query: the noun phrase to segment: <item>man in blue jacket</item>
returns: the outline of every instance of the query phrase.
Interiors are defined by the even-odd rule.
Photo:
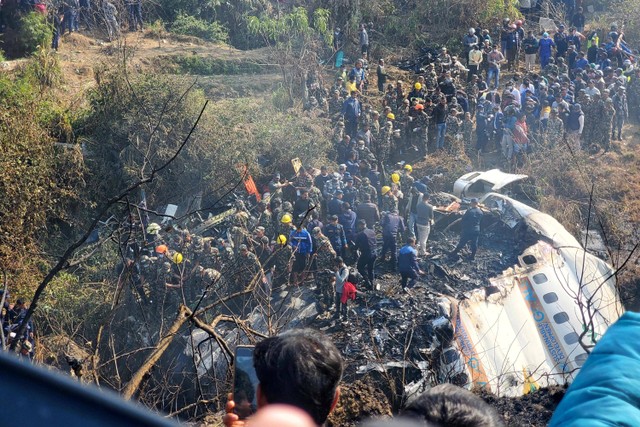
[[[401,275],[401,286],[406,292],[407,288],[413,288],[419,276],[425,274],[420,268],[418,263],[416,245],[416,239],[413,237],[409,237],[405,246],[400,249],[398,259],[398,268]]]
[[[313,250],[312,238],[309,232],[302,226],[292,229],[292,230],[289,236],[289,243],[291,246],[294,253],[294,263],[292,269],[294,284],[299,285],[306,277],[305,271],[307,266],[309,257]]]
[[[360,117],[362,111],[361,104],[357,97],[358,95],[357,91],[352,91],[349,98],[344,101],[342,109],[342,114],[345,119],[345,132],[352,138],[356,138],[358,130],[358,121]]]

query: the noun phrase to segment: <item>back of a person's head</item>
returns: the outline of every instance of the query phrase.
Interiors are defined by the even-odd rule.
[[[434,427],[502,427],[504,424],[493,408],[476,395],[462,388],[449,384],[442,384],[432,388],[410,403],[402,413],[402,416],[425,421],[427,426]]]
[[[311,329],[298,329],[286,332],[278,336],[265,339],[256,346],[254,353],[254,363],[262,393],[268,404],[289,404],[305,410],[319,426],[325,422],[331,410],[337,388],[342,376],[343,368],[343,359],[334,344],[324,333]]]

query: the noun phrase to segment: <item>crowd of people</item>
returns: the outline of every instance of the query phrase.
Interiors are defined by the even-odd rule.
[[[583,149],[593,152],[611,150],[611,140],[622,141],[624,124],[630,119],[638,120],[640,100],[640,68],[636,66],[636,58],[624,38],[624,33],[614,24],[608,32],[585,30],[583,9],[577,8],[568,28],[562,22],[552,33],[528,29],[522,20],[505,19],[499,33],[492,34],[488,29],[472,28],[462,38],[463,50],[456,56],[443,46],[432,62],[419,69],[412,82],[391,79],[384,59],[380,59],[376,68],[377,92],[370,85],[373,76],[366,59],[358,59],[351,70],[342,64],[331,89],[323,89],[313,77],[309,83],[311,108],[324,109],[333,120],[338,163],[378,161],[385,165],[411,154],[423,155],[440,150],[448,150],[455,154],[465,151],[470,155],[498,152],[506,169],[514,169],[524,161],[527,153],[547,147],[563,146],[574,152]],[[362,51],[369,52],[368,37]]]
[[[4,349],[10,347],[14,342],[17,342],[15,346],[17,353],[21,356],[31,360],[34,355],[34,349],[35,339],[33,322],[28,320],[24,333],[20,336],[16,336],[24,320],[27,308],[24,300],[19,298],[13,302],[9,290],[0,289],[0,321],[2,328],[0,336],[0,348]]]
[[[53,27],[52,49],[58,50],[60,37],[68,32],[91,31],[98,29],[104,30],[109,41],[115,40],[121,36],[121,24],[127,23],[129,31],[143,31],[142,0],[124,0],[125,17],[119,16],[119,10],[114,0],[17,0],[19,13],[37,12],[47,17]],[[3,32],[10,17],[6,15],[1,2],[0,3],[0,32]]]

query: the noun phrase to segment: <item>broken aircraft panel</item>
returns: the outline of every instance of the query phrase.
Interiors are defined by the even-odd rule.
[[[503,192],[502,190],[514,183],[521,182],[527,179],[529,175],[507,173],[497,169],[493,169],[485,172],[476,171],[468,173],[457,179],[454,184],[453,191],[454,195],[461,198],[481,197],[486,194],[492,192]]]
[[[456,300],[450,297],[443,297],[452,302],[449,316],[454,332],[454,344],[458,351],[459,359],[451,355],[442,362],[439,371],[449,381],[464,378],[468,386],[486,387],[498,395],[515,396],[525,394],[533,388],[571,382],[588,356],[589,351],[610,325],[616,321],[624,311],[617,292],[613,269],[606,262],[584,250],[578,241],[554,218],[503,195],[491,193],[483,196],[482,203],[512,228],[522,224],[535,233],[539,240],[522,252],[516,265],[504,271],[500,276],[489,279],[490,285],[467,293],[464,299]]]

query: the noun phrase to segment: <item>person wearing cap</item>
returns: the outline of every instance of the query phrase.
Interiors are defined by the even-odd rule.
[[[556,48],[556,58],[564,57],[568,49],[568,38],[565,32],[565,24],[560,24],[557,31],[554,35],[554,41]]]
[[[331,179],[327,180],[324,185],[322,193],[324,198],[327,202],[332,199],[334,195],[338,190],[342,190],[345,184],[341,180],[341,176],[339,172],[335,172],[331,174]]]
[[[594,143],[601,147],[607,153],[610,149],[611,136],[614,129],[613,125],[613,121],[616,114],[613,100],[611,98],[607,98],[604,103],[604,105],[600,112],[598,119],[599,125],[594,130],[594,138],[593,136]]]
[[[366,178],[364,177],[358,190],[357,200],[359,204],[364,202],[365,196],[369,196],[369,201],[376,203],[378,199],[378,192],[375,186],[372,184],[370,176],[371,176],[371,170]]]
[[[256,255],[248,249],[247,245],[241,244],[238,251],[237,264],[239,271],[237,284],[240,285],[240,289],[244,289],[248,286],[257,286],[266,282],[261,263]]]
[[[341,213],[341,208],[343,203],[343,190],[338,188],[334,193],[332,198],[328,202],[327,206],[327,210],[329,215],[337,215]]]
[[[381,253],[381,259],[384,261],[388,252],[390,253],[390,259],[393,272],[396,270],[397,258],[397,238],[402,236],[406,229],[404,220],[398,213],[397,207],[394,209],[384,214],[381,222],[383,242],[383,245]]]
[[[337,255],[328,237],[324,235],[319,227],[314,227],[312,231],[313,238],[315,242],[315,249],[313,255],[313,263],[315,266],[315,279],[320,302],[322,303],[324,311],[328,311],[333,303],[335,295],[335,276],[333,270],[335,259]]]
[[[338,255],[343,256],[348,244],[344,228],[339,222],[339,218],[338,215],[331,215],[329,218],[329,224],[326,225],[324,229],[324,233],[328,238],[331,243],[334,250]]]
[[[345,100],[341,112],[345,119],[345,132],[354,139],[357,135],[358,127],[358,122],[362,112],[362,107],[360,102],[358,99],[358,92],[353,89],[350,93],[350,97]]]
[[[539,42],[539,51],[540,63],[541,69],[545,69],[549,63],[549,60],[552,56],[552,48],[556,47],[554,40],[550,38],[548,33],[544,31],[542,39],[541,38]]]
[[[518,34],[517,30],[517,26],[515,24],[511,24],[508,31],[507,36],[505,48],[506,53],[507,65],[507,70],[512,71],[515,64],[517,60],[517,56],[520,46],[521,41]]]
[[[475,33],[476,32],[474,28],[470,28],[467,33],[463,38],[463,43],[466,62],[467,65],[470,65],[469,53],[477,47],[479,42],[478,37]],[[477,74],[477,67],[476,72]]]
[[[479,203],[477,198],[472,198],[470,201],[470,208],[466,210],[461,220],[461,228],[460,239],[458,244],[453,251],[449,253],[450,256],[454,256],[468,244],[470,245],[471,253],[469,259],[473,260],[476,254],[480,232],[480,224],[483,216],[483,212],[479,207]]]
[[[374,286],[374,267],[377,256],[377,241],[375,233],[371,227],[368,227],[366,221],[363,219],[359,219],[357,223],[357,232],[354,242],[359,255],[357,263],[357,270],[365,280],[367,286],[372,290]]]
[[[309,197],[309,190],[305,188],[300,191],[300,196],[296,201],[293,208],[293,217],[298,221],[305,217],[307,213],[313,206]]]
[[[617,140],[622,142],[621,132],[624,124],[628,118],[629,114],[628,109],[628,105],[626,93],[624,86],[620,86],[617,90],[615,94],[611,97],[615,111],[614,123],[614,127],[612,131],[611,138],[612,140],[615,139],[615,132],[617,129]]]
[[[276,172],[273,176],[272,180],[268,184],[269,191],[272,199],[273,198],[277,197],[282,199],[282,189],[290,184],[288,181],[281,182],[281,174]]]

